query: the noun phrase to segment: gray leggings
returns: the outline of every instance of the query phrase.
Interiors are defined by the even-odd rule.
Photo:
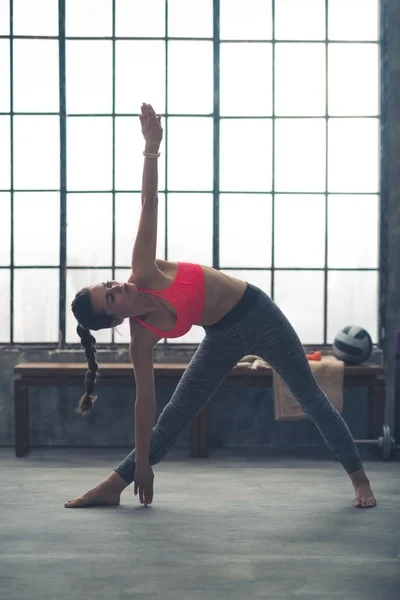
[[[158,463],[174,445],[180,436],[219,388],[234,366],[247,354],[257,355],[267,361],[283,380],[301,406],[305,415],[314,422],[332,453],[342,464],[345,470],[350,474],[362,468],[361,459],[348,426],[316,382],[311,370],[302,345],[292,326],[277,305],[260,289],[248,284],[244,298],[216,325],[204,328],[206,333],[179,382],[170,400],[162,412],[153,430],[150,449],[150,465]],[[135,449],[114,470],[129,484],[134,480],[135,460]]]

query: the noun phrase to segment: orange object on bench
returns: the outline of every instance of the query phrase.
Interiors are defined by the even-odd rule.
[[[307,359],[313,361],[321,361],[322,357],[322,353],[319,351],[315,351],[314,353],[310,354],[306,354]]]

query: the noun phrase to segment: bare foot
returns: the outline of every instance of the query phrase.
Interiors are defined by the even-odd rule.
[[[120,504],[120,500],[121,492],[127,487],[127,483],[116,473],[112,473],[108,478],[82,496],[75,499],[71,500],[64,504],[64,508],[80,508],[92,506],[115,506]]]
[[[355,488],[355,498],[353,504],[355,508],[371,508],[376,506],[376,500],[370,486],[368,485],[361,485]]]

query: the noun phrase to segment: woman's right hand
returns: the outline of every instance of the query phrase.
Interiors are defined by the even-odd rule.
[[[148,462],[146,463],[135,463],[134,486],[134,493],[135,495],[139,494],[140,503],[146,506],[152,503],[153,497],[153,490],[154,474],[152,468]]]
[[[149,104],[143,103],[141,107],[141,115],[139,116],[143,135],[146,142],[146,152],[153,153],[157,153],[163,136],[163,130],[161,124],[161,117],[156,115],[153,107]]]

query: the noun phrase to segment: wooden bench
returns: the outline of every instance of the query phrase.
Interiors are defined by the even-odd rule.
[[[80,387],[84,392],[84,378],[87,368],[86,363],[19,363],[14,368],[15,449],[17,457],[23,457],[29,449],[29,388],[33,386],[40,387],[51,386],[68,387],[73,386]],[[381,435],[384,422],[385,406],[384,373],[383,367],[376,365],[361,365],[357,366],[344,366],[344,387],[368,387],[368,439],[376,439]],[[222,387],[263,387],[272,385],[272,368],[260,371],[252,370],[239,364],[230,372]],[[134,375],[132,366],[128,363],[101,363],[100,368],[100,378],[97,385],[99,389],[103,386],[134,386]],[[190,452],[191,457],[208,457],[208,408],[204,407],[192,424]],[[188,364],[155,363],[154,368],[156,383],[169,382],[177,383]]]

